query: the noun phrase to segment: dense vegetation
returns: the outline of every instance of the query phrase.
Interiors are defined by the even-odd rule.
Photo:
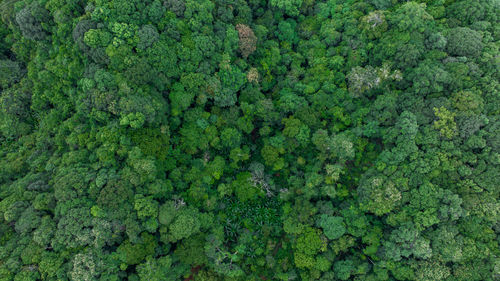
[[[500,42],[500,0],[12,0],[0,0],[0,281],[68,280],[137,281],[197,280],[348,280],[491,281],[500,279]]]

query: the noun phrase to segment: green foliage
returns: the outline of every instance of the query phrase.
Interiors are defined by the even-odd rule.
[[[150,25],[145,25],[145,26],[138,30],[137,35],[139,38],[139,42],[137,46],[139,49],[143,50],[147,48],[152,46],[159,38],[159,36],[158,32],[154,26]]]
[[[153,258],[150,256],[148,256],[145,262],[138,265],[137,268],[137,272],[140,280],[163,281],[169,281],[178,280],[186,270],[183,266],[177,266],[173,264],[172,257],[168,256],[164,256],[157,258]]]
[[[432,255],[432,249],[430,248],[430,244],[428,240],[420,236],[420,234],[413,224],[405,224],[397,229],[393,230],[390,235],[389,241],[384,244],[386,258],[396,261],[400,261],[402,257],[407,258],[411,255],[417,258],[422,259],[429,259]]]
[[[299,9],[302,4],[303,0],[270,0],[270,4],[271,6],[276,7],[284,11],[287,15],[294,16],[298,16],[299,12]]]
[[[309,228],[305,230],[305,231],[297,240],[297,245],[296,243],[297,250],[307,255],[313,255],[317,253],[323,248],[325,247],[325,243],[321,238],[319,234],[320,233],[317,229]]]
[[[105,47],[111,42],[112,36],[110,33],[101,29],[90,29],[85,33],[83,39],[84,37],[83,42],[90,47],[94,48],[101,47]]]
[[[368,66],[364,68],[358,66],[352,69],[349,73],[347,77],[349,82],[349,91],[354,95],[352,96],[358,97],[366,92],[377,88],[381,86],[385,80],[401,80],[401,75],[398,71],[394,71],[391,75],[390,70],[386,64],[383,67],[376,69],[371,66]]]
[[[218,78],[220,81],[221,87],[220,91],[215,93],[214,100],[215,104],[222,107],[231,106],[235,104],[237,100],[237,93],[246,82],[246,76],[238,67],[230,66],[226,60],[221,63],[221,70],[217,74]]]
[[[24,37],[31,40],[37,40],[44,39],[48,34],[47,27],[50,23],[50,15],[48,11],[40,5],[39,1],[33,1],[18,12],[15,17],[15,20],[21,31]]]
[[[353,262],[350,260],[341,260],[337,262],[336,261],[333,268],[336,277],[341,280],[348,280],[350,276],[351,276],[354,269]]]
[[[69,0],[0,0],[0,280],[102,280],[167,280],[309,280],[498,280],[499,267],[499,190],[500,112],[498,0],[436,0],[414,1],[378,0]]]
[[[240,145],[242,136],[241,137],[241,133],[237,130],[233,128],[225,128],[221,133],[221,140],[224,146],[226,146],[229,148],[237,147]]]
[[[426,21],[433,20],[432,16],[427,13],[425,3],[418,3],[411,1],[404,4],[393,13],[391,19],[392,23],[397,27],[399,32],[424,32],[427,27]]]
[[[333,240],[340,238],[346,231],[345,225],[344,225],[342,217],[333,216],[321,215],[320,220],[319,218],[318,224],[323,230],[327,238]]]
[[[243,202],[256,199],[259,195],[263,193],[252,181],[252,175],[247,172],[243,173],[236,174],[236,180],[231,183],[233,189],[238,200]]]
[[[224,199],[224,214],[220,216],[225,225],[226,239],[235,239],[241,229],[247,229],[253,232],[261,233],[266,230],[267,227],[272,227],[275,231],[280,228],[281,223],[280,216],[281,211],[280,208],[280,204],[277,200],[262,198],[262,199],[251,201],[246,201],[242,202],[234,199]]]
[[[198,232],[200,228],[200,223],[198,218],[195,214],[183,213],[178,216],[172,223],[169,227],[174,241],[177,240],[188,237],[194,233]]]
[[[482,53],[481,52],[483,48],[482,37],[481,33],[466,27],[459,27],[450,29],[447,37],[447,49],[450,55],[461,56],[468,56],[475,57]]]
[[[0,60],[0,87],[4,89],[6,89],[11,85],[16,82],[20,82],[19,81],[23,75],[23,70],[19,62],[8,60]]]
[[[133,265],[141,263],[147,256],[151,256],[154,252],[156,245],[156,241],[154,237],[150,234],[142,233],[141,235],[140,242],[136,244],[132,243],[128,240],[124,241],[116,250],[118,257],[122,262],[128,265]]]
[[[358,187],[358,192],[360,199],[361,209],[371,212],[379,216],[388,213],[394,209],[398,204],[401,199],[401,195],[400,191],[396,188],[395,184],[389,180],[379,177],[373,177],[375,178],[370,178],[363,181],[362,185]]]
[[[449,139],[453,137],[456,133],[457,128],[456,125],[455,120],[454,122],[455,115],[454,113],[449,111],[445,108],[443,107],[439,107],[441,108],[434,108],[434,113],[438,119],[439,120],[434,121],[434,128],[440,131],[441,135]]]

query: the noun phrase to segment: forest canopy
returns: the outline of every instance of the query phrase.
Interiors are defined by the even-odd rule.
[[[173,281],[344,280],[367,281],[491,281],[500,280],[500,0],[37,0],[0,0],[0,281]]]

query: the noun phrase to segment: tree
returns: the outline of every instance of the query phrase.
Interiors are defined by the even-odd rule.
[[[137,270],[140,280],[161,281],[172,281],[181,279],[183,274],[187,270],[186,266],[179,265],[174,263],[174,259],[170,256],[163,256],[158,258],[154,258],[151,256],[147,256],[146,261],[136,266]]]
[[[221,68],[217,75],[220,81],[221,88],[220,91],[215,92],[214,101],[216,105],[223,107],[231,106],[235,104],[237,100],[237,96],[236,94],[242,87],[246,81],[246,77],[244,73],[238,67],[230,65],[228,60],[223,60],[220,66]]]
[[[166,8],[162,3],[162,1],[156,0],[154,0],[147,8],[148,16],[151,22],[156,23],[154,22],[159,22],[164,15],[166,10]]]
[[[385,31],[387,30],[388,26],[386,19],[386,17],[384,11],[382,11],[376,10],[378,11],[373,11],[371,12],[366,16],[362,18],[362,25],[364,30],[370,38],[380,38]]]
[[[433,280],[445,280],[450,274],[450,269],[444,265],[437,261],[421,261],[417,263],[417,268],[415,271],[415,278],[418,280],[428,281]]]
[[[325,39],[323,39],[328,46],[336,46],[341,40],[341,34],[338,30],[340,27],[336,21],[332,20],[326,20],[321,24],[320,35]]]
[[[145,25],[138,30],[137,35],[139,38],[139,43],[137,44],[137,48],[144,50],[152,46],[155,42],[159,40],[159,36],[158,32],[154,26],[152,25]]]
[[[320,235],[320,231],[316,229],[308,227],[303,233],[299,235],[296,241],[295,247],[297,250],[294,254],[294,260],[297,267],[302,268],[314,268],[316,260],[315,259],[315,255],[322,251],[325,251],[326,247],[326,241],[323,240]]]
[[[283,89],[280,94],[279,105],[280,109],[281,109],[286,112],[292,112],[296,111],[302,107],[304,107],[308,104],[305,98],[294,93],[288,89]]]
[[[199,217],[197,213],[193,211],[186,211],[180,213],[172,223],[169,227],[170,231],[171,237],[172,242],[185,238],[187,238],[192,235],[198,232],[201,226]]]
[[[183,0],[168,0],[164,1],[164,4],[168,10],[172,11],[177,17],[182,17],[184,16],[184,12],[186,8],[185,1]]]
[[[225,128],[221,133],[221,140],[224,146],[228,147],[229,148],[234,148],[239,147],[241,143],[242,135],[237,129],[231,128]]]
[[[271,6],[276,7],[284,11],[287,15],[292,16],[298,16],[299,12],[299,9],[302,4],[303,0],[271,0],[270,3]]]
[[[452,19],[459,22],[461,26],[469,25],[479,21],[488,21],[495,16],[493,11],[498,4],[492,0],[484,0],[473,2],[463,0],[452,3],[447,9],[448,18]]]
[[[52,219],[50,216],[44,216],[41,220],[37,228],[33,233],[33,239],[37,244],[41,246],[45,246],[49,245],[55,232],[56,228],[56,224]]]
[[[96,258],[90,253],[85,254],[80,253],[73,256],[73,269],[69,272],[69,276],[74,280],[94,280],[98,277],[101,270],[102,265],[100,261],[96,260]]]
[[[281,150],[270,145],[266,145],[262,148],[261,153],[261,155],[265,161],[266,165],[271,166],[272,166],[274,170],[279,170],[283,168],[285,163],[283,158],[280,158],[280,154],[283,154],[284,151]]]
[[[426,95],[432,93],[438,92],[442,92],[446,86],[450,83],[451,77],[449,73],[438,65],[430,62],[431,61],[423,61],[412,71],[408,77],[408,79],[413,79],[413,89],[416,93]]]
[[[41,220],[40,213],[37,211],[32,207],[30,207],[25,210],[20,216],[18,220],[17,220],[15,224],[15,228],[16,232],[23,234],[25,234],[29,233],[35,229],[36,229],[39,224]]]
[[[143,195],[137,194],[134,201],[134,208],[137,212],[137,217],[142,220],[146,230],[154,234],[158,226],[158,219],[157,221],[158,213],[158,202],[151,197],[153,196],[144,197]]]
[[[367,178],[363,180],[358,188],[358,194],[359,196],[361,209],[371,212],[378,216],[391,212],[399,203],[401,199],[401,194],[392,181],[381,176],[377,176],[372,178]]]
[[[432,255],[432,250],[430,246],[430,241],[420,236],[419,232],[412,223],[407,223],[392,231],[388,241],[383,241],[384,252],[387,258],[396,261],[400,261],[403,257],[408,259],[412,254],[415,258],[424,259],[429,259]]]
[[[28,85],[15,85],[12,87],[4,89],[0,98],[0,130],[5,137],[11,137],[23,135],[28,133],[32,126],[31,124],[33,119],[32,117],[33,113],[30,108],[32,95]]]
[[[447,42],[447,50],[449,54],[459,56],[467,56],[476,57],[480,55],[482,51],[483,47],[482,39],[483,37],[479,32],[466,27],[457,27],[448,31]]]
[[[334,240],[340,238],[346,231],[345,225],[344,225],[342,217],[325,215],[323,214],[320,218],[318,222],[318,225],[323,228],[325,235],[328,239]]]
[[[433,249],[437,249],[437,251],[441,257],[444,262],[450,262],[459,263],[464,260],[463,249],[463,237],[459,234],[458,229],[450,225],[446,225],[439,228],[433,233],[432,238]]]
[[[14,83],[19,82],[19,81],[22,77],[25,71],[21,68],[21,64],[19,62],[8,60],[0,60],[0,87],[4,89],[8,88],[8,87]]]
[[[247,172],[243,172],[245,173],[240,173],[236,175],[236,180],[231,183],[232,189],[237,197],[239,201],[244,202],[251,200],[256,200],[257,196],[262,194],[264,192],[259,188],[263,187],[259,185],[259,179],[254,176],[252,178],[252,174]]]
[[[453,137],[456,133],[457,131],[457,127],[454,119],[456,114],[453,112],[448,111],[445,107],[441,107],[439,108],[433,108],[434,112],[434,113],[438,119],[439,120],[434,121],[433,125],[435,129],[439,130],[442,136],[449,139]]]
[[[238,32],[239,40],[239,47],[240,51],[244,58],[246,58],[256,50],[257,38],[254,33],[252,29],[248,26],[243,24],[239,24],[235,27]]]
[[[426,11],[426,3],[418,3],[411,1],[404,4],[397,9],[391,16],[391,23],[396,26],[399,32],[424,32],[427,26],[427,22],[434,19]]]
[[[72,37],[75,42],[80,50],[88,57],[92,59],[96,63],[104,64],[108,62],[109,60],[108,56],[105,51],[104,47],[92,48],[84,42],[85,35],[88,31],[92,30],[96,30],[97,26],[97,22],[90,20],[80,20],[76,25],[72,32]],[[86,39],[89,40],[90,38]]]
[[[175,77],[179,77],[180,73],[180,70],[177,65],[178,61],[178,57],[175,50],[174,46],[169,42],[161,38],[153,43],[152,43],[151,47],[146,49],[146,57],[149,64],[153,67],[158,70],[159,73],[163,73],[166,77],[170,78]],[[174,84],[170,89],[179,89],[179,87]],[[152,36],[151,39],[155,39]]]
[[[333,269],[334,269],[335,275],[338,279],[343,280],[348,280],[349,278],[352,274],[354,270],[354,265],[352,261],[350,260],[342,260],[335,262]]]
[[[89,245],[94,241],[94,237],[91,231],[93,224],[89,209],[85,207],[76,207],[68,210],[66,215],[62,216],[59,220],[52,244],[55,249],[60,250],[66,247],[73,248]]]
[[[64,262],[64,258],[63,257],[58,255],[57,253],[53,252],[44,251],[42,255],[41,259],[39,263],[39,271],[42,277],[42,279],[45,278],[55,278],[61,266],[63,266]]]
[[[50,15],[48,11],[42,7],[40,5],[38,1],[33,1],[18,12],[15,19],[24,37],[31,40],[40,40],[45,38],[49,34],[44,27],[50,20]]]
[[[444,50],[447,44],[447,40],[445,36],[444,36],[439,32],[435,33],[431,33],[425,42],[428,49],[435,49]]]
[[[40,279],[40,275],[38,271],[34,271],[29,269],[25,270],[24,270],[16,274],[16,275],[13,280],[16,281],[28,281],[36,280]]]
[[[140,237],[139,243],[133,243],[128,240],[124,241],[117,249],[116,252],[120,260],[127,265],[133,265],[140,264],[145,258],[154,254],[155,248],[157,243],[155,238],[151,235],[143,232]]]
[[[288,42],[290,44],[295,44],[297,43],[299,39],[297,35],[295,30],[296,30],[297,23],[293,20],[291,19],[286,20],[288,21],[281,21],[278,25],[278,29],[276,33],[279,40]]]
[[[107,32],[106,30],[100,29],[88,29],[90,30],[86,31],[83,37],[83,42],[88,46],[92,48],[105,47],[106,47],[111,43],[112,37],[111,33]]]
[[[229,251],[224,247],[223,242],[220,231],[215,231],[215,233],[207,236],[205,247],[204,246],[205,253],[211,262],[210,263],[210,267],[214,269],[215,272],[220,274],[224,276],[233,277],[239,277],[244,275],[244,271],[235,263],[238,261],[239,257],[238,253]]]
[[[383,82],[387,80],[401,80],[402,78],[400,71],[395,71],[391,74],[388,65],[384,65],[383,67],[376,69],[369,65],[363,68],[358,66],[352,69],[347,76],[349,83],[349,91],[353,96],[358,97],[372,89],[375,89],[382,85]]]

